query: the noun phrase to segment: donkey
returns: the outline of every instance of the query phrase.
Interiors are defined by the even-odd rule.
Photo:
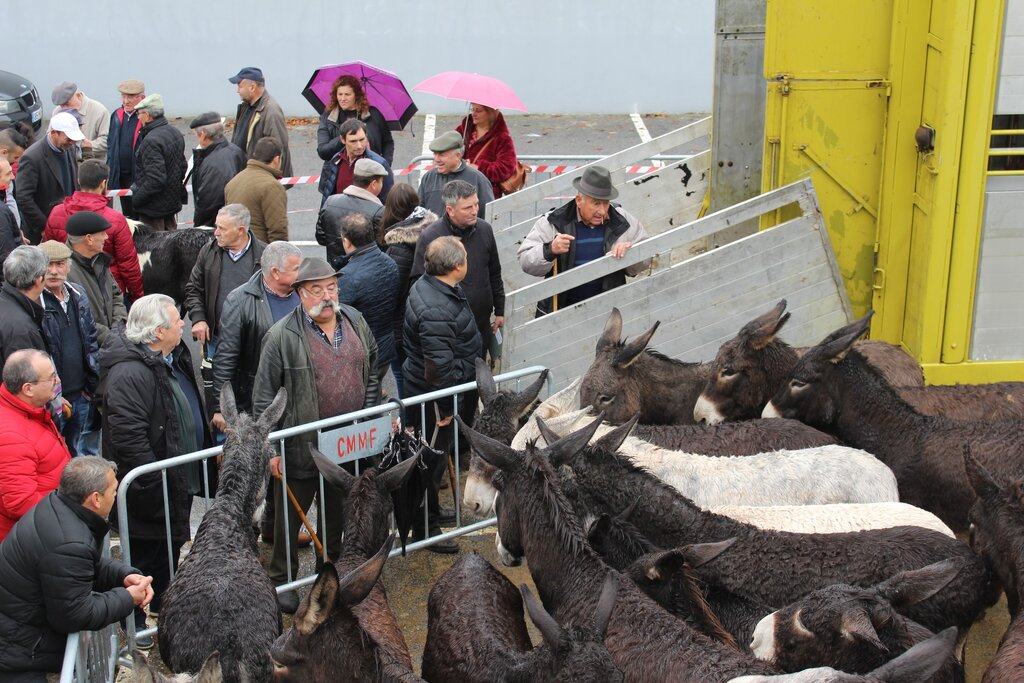
[[[712,376],[700,396],[694,410],[694,419],[712,424],[725,420],[740,420],[758,417],[771,396],[781,387],[806,349],[791,347],[778,338],[779,332],[791,315],[785,311],[786,301],[782,300],[775,308],[746,324],[735,337],[721,346],[712,365]],[[857,341],[853,350],[881,375],[918,412],[961,420],[982,420],[1024,418],[1024,383],[1004,383],[972,386],[924,386],[920,365],[901,348],[879,341]]]
[[[377,681],[419,681],[412,671],[412,663],[404,637],[388,602],[383,584],[377,581],[394,538],[388,531],[389,516],[393,508],[391,492],[398,489],[418,464],[419,458],[413,457],[382,473],[372,466],[356,478],[311,446],[310,452],[326,484],[335,487],[347,494],[342,556],[334,563],[325,563],[308,598],[301,603],[292,627],[279,637],[271,649],[276,681],[321,681],[344,680]]]
[[[961,449],[966,442],[983,464],[1001,481],[1012,481],[1024,473],[1024,419],[981,423],[959,422],[936,416],[925,416],[915,411],[876,371],[857,355],[848,353],[855,340],[868,330],[870,315],[834,332],[804,355],[793,369],[790,378],[774,396],[764,410],[764,417],[783,417],[799,419],[819,429],[833,433],[843,441],[872,453],[891,468],[898,482],[901,500],[933,512],[956,532],[967,531],[967,513],[975,498],[963,468]]]
[[[977,498],[969,513],[972,526],[971,545],[994,569],[1006,593],[1011,622],[1001,641],[997,652],[983,678],[983,683],[1015,680],[1024,666],[1024,614],[1020,609],[1024,582],[1024,480],[1018,480],[1011,484],[1000,485],[968,450],[964,455],[967,474]]]
[[[281,630],[281,615],[274,587],[260,563],[257,546],[252,530],[265,495],[269,460],[275,454],[266,437],[286,409],[287,393],[283,388],[258,420],[237,412],[233,390],[226,382],[221,393],[222,412],[227,422],[226,439],[216,498],[200,524],[191,550],[184,560],[162,599],[158,641],[162,658],[173,671],[198,671],[211,652],[218,651],[225,682],[236,683],[244,679],[257,683],[270,680],[268,651]]]
[[[224,681],[218,652],[214,652],[206,659],[198,673],[194,676],[187,674],[180,674],[169,677],[152,668],[146,656],[140,650],[135,650],[132,655],[133,667],[133,683],[220,683]],[[242,681],[248,681],[243,675]]]
[[[705,363],[688,363],[672,359],[646,346],[661,323],[657,322],[646,332],[628,343],[621,340],[622,318],[618,308],[613,308],[597,343],[595,359],[585,374],[580,390],[582,406],[592,405],[596,410],[603,411],[608,421],[619,424],[640,412],[640,422],[646,424],[694,424],[693,409],[700,392],[711,376],[711,366]]]
[[[532,445],[522,454],[469,428],[457,417],[460,426],[478,455],[500,470],[497,479],[501,492],[498,508],[498,553],[505,565],[517,565],[525,555],[529,560],[531,574],[545,607],[561,623],[586,623],[592,618],[609,571],[585,541],[580,522],[565,496],[549,460],[580,449],[592,436],[588,429],[570,436],[540,451]],[[617,667],[624,673],[626,681],[722,681],[746,673],[776,673],[775,668],[701,634],[667,613],[631,582],[623,581],[610,619],[605,642]]]
[[[797,601],[764,617],[754,630],[751,648],[755,656],[773,662],[789,673],[812,667],[828,666],[851,673],[867,673],[882,665],[892,657],[933,636],[932,632],[901,614],[898,609],[929,598],[951,581],[961,569],[960,563],[948,560],[916,570],[903,572],[873,587],[863,588],[846,585],[835,585],[809,593]],[[963,665],[951,655],[944,666],[930,680],[934,683],[962,683],[964,679]]]
[[[619,683],[624,677],[615,667],[603,642],[618,588],[615,577],[609,574],[597,605],[593,628],[578,626],[563,628],[552,618],[524,584],[518,592],[508,579],[477,553],[469,553],[458,558],[431,588],[428,603],[428,633],[423,656],[422,676],[433,683],[480,683],[525,681],[589,681],[595,683]],[[543,639],[543,644],[533,649],[524,621],[523,602]]]
[[[949,625],[968,627],[986,606],[994,603],[998,595],[987,569],[964,545],[938,532],[909,526],[837,534],[798,534],[763,530],[702,510],[672,488],[616,453],[629,430],[628,424],[573,453],[561,448],[552,454],[553,467],[569,466],[589,515],[616,514],[636,504],[630,520],[652,541],[663,549],[736,537],[737,545],[700,569],[705,577],[709,571],[719,573],[721,585],[738,594],[748,595],[769,605],[787,605],[807,591],[837,583],[866,586],[876,584],[901,571],[918,568],[948,558],[961,558],[966,564],[955,580],[931,599],[907,608],[906,615],[936,632]]]
[[[185,287],[200,250],[214,238],[212,228],[186,228],[170,231],[155,231],[145,224],[132,220],[128,221],[139,260],[143,281],[143,288],[146,294],[161,293],[168,295],[180,304],[184,301]]]
[[[927,683],[948,660],[956,644],[957,636],[956,629],[951,627],[927,640],[916,645],[898,657],[866,674],[853,674],[840,671],[827,667],[811,669],[796,673],[773,676],[743,676],[731,680],[726,683]]]

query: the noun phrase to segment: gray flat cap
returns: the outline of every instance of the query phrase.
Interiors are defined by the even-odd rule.
[[[63,81],[53,89],[51,97],[52,103],[57,106],[61,106],[74,96],[78,89],[75,83],[68,81]]]
[[[463,147],[464,143],[461,135],[455,131],[447,131],[433,140],[429,145],[429,149],[434,152],[443,152]]]
[[[353,171],[353,175],[359,177],[386,177],[388,173],[384,166],[378,162],[368,158],[361,158],[354,163]]]

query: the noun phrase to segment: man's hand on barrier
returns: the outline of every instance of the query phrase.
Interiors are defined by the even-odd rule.
[[[273,477],[280,479],[283,477],[282,466],[282,456],[275,456],[270,459],[270,470]]]
[[[124,580],[124,586],[131,596],[135,605],[141,607],[148,605],[154,596],[152,585],[152,576],[144,576],[140,574],[129,574]]]
[[[437,427],[445,427],[451,424],[454,416],[449,416],[437,421],[436,424]]]
[[[208,324],[204,321],[199,321],[192,325],[192,336],[201,344],[205,344],[210,338],[210,332]]]
[[[617,259],[622,259],[628,252],[631,246],[631,242],[621,242],[613,245],[612,250],[608,254]]]

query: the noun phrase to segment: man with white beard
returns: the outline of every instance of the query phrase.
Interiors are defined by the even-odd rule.
[[[253,413],[258,417],[270,405],[280,387],[287,389],[288,403],[279,428],[285,428],[376,406],[381,398],[376,343],[368,325],[356,309],[338,302],[338,275],[324,259],[304,258],[294,283],[301,304],[267,331],[253,389]],[[310,433],[288,439],[285,446],[285,455],[272,458],[270,463],[277,512],[275,516],[274,543],[269,575],[276,586],[293,580],[298,566],[297,539],[300,522],[295,506],[283,501],[283,473],[287,473],[287,484],[302,509],[306,511],[319,491],[318,471],[309,453],[309,445],[317,446],[317,434]],[[325,515],[319,517],[318,534],[324,541],[329,560],[336,560],[340,555],[343,524],[343,497],[331,487],[325,487],[324,496]],[[282,611],[293,614],[300,600],[294,590],[279,595]],[[281,511],[287,511],[289,541],[286,553],[285,515]],[[323,517],[328,518],[327,537],[323,539]]]

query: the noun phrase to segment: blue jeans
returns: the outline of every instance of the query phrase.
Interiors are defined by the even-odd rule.
[[[214,359],[219,341],[217,337],[211,337],[206,344],[206,357],[211,363]],[[226,439],[226,435],[218,430],[211,427],[211,433],[213,440],[213,445],[222,445]],[[207,379],[204,375],[203,380],[205,385]]]
[[[99,455],[100,438],[99,421],[98,416],[92,402],[87,400],[81,395],[72,402],[72,412],[70,417],[61,419],[60,431],[65,440],[72,457],[80,455]]]

